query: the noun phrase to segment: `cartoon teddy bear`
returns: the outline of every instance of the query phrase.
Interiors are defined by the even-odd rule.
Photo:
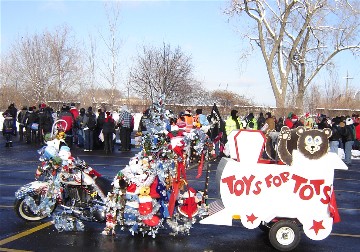
[[[331,129],[327,128],[320,130],[317,129],[305,130],[305,128],[301,126],[291,131],[287,126],[283,126],[280,132],[278,139],[278,155],[281,161],[287,165],[292,165],[293,158],[292,154],[293,150],[297,149],[301,153],[307,158],[311,160],[318,159],[322,157],[328,152],[329,144],[328,138],[331,136]]]

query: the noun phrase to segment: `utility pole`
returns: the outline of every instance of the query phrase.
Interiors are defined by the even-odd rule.
[[[346,93],[345,94],[347,99],[348,93],[348,83],[349,79],[355,79],[353,77],[349,77],[348,72],[347,70],[347,76],[343,78],[347,79],[346,80]]]

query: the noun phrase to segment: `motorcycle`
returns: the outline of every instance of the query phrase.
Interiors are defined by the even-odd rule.
[[[74,159],[69,156],[66,161],[59,159],[59,153],[71,151],[67,146],[61,147],[60,151],[55,156],[55,151],[47,146],[40,150],[41,155],[40,159],[41,163],[36,172],[36,180],[21,187],[16,191],[15,195],[16,199],[14,205],[14,209],[17,215],[22,219],[26,221],[38,221],[51,216],[53,217],[55,226],[59,231],[80,230],[84,228],[82,221],[99,222],[105,222],[105,210],[106,212],[105,200],[108,193],[112,188],[111,181],[101,176],[102,175],[89,166],[86,162],[79,159]]]

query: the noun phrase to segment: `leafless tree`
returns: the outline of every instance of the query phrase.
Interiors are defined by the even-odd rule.
[[[235,106],[236,105],[244,106],[251,105],[253,105],[251,101],[245,97],[233,92],[226,90],[216,90],[211,92],[211,102],[226,107],[230,108]]]
[[[341,87],[339,79],[337,73],[333,72],[326,81],[324,86],[313,83],[307,91],[304,100],[304,107],[308,112],[315,113],[316,108],[331,109],[359,109],[359,100],[355,99],[356,89],[350,85],[345,88]]]
[[[114,104],[115,100],[115,90],[119,87],[120,79],[120,51],[121,43],[118,32],[120,15],[120,1],[115,1],[111,2],[105,2],[104,6],[108,23],[109,34],[106,38],[102,32],[99,32],[103,42],[104,42],[107,53],[105,55],[102,59],[102,65],[100,68],[100,72],[101,76],[104,80],[103,88],[109,90],[108,99],[110,104]]]
[[[164,94],[167,102],[172,104],[184,102],[196,85],[200,85],[193,79],[193,67],[191,63],[191,57],[184,54],[179,47],[172,50],[169,44],[167,45],[164,43],[162,48],[149,47],[143,46],[141,55],[140,52],[135,62],[135,66],[130,70],[129,79],[129,83],[136,94],[145,99],[149,99],[154,102],[158,94]]]
[[[296,107],[302,110],[305,91],[320,71],[331,64],[335,56],[344,51],[349,50],[358,55],[360,46],[360,14],[359,1],[349,0],[328,1],[324,0],[287,0],[279,1],[257,0],[232,0],[231,5],[227,12],[230,15],[246,16],[242,25],[249,24],[249,29],[243,29],[244,35],[255,47],[259,48],[265,63],[276,102],[276,106],[280,108],[284,107],[288,89],[291,84],[296,96]]]
[[[24,36],[15,41],[6,59],[6,63],[10,66],[5,69],[9,70],[5,73],[8,82],[15,84],[16,94],[22,96],[32,105],[51,100],[70,100],[76,98],[78,85],[81,80],[81,54],[76,45],[70,38],[70,33],[67,27],[60,27],[52,33],[46,31],[41,34],[30,35]]]

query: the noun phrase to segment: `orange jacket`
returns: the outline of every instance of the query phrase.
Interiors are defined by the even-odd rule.
[[[193,127],[194,120],[192,116],[185,116],[185,121],[186,125],[185,130],[186,132],[190,132]]]

